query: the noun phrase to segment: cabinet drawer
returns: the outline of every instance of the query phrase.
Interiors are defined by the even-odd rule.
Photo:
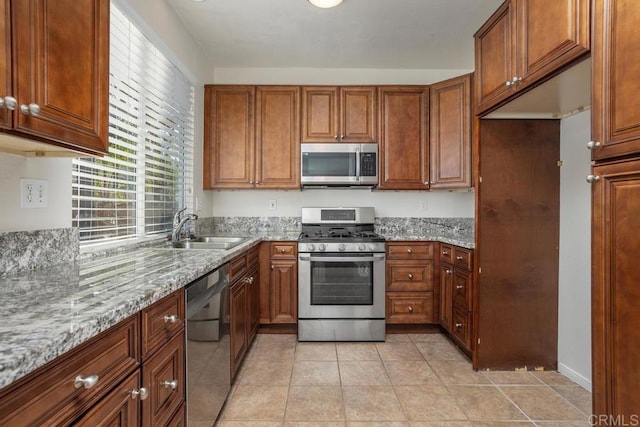
[[[454,247],[454,265],[465,269],[472,272],[472,251],[470,250],[458,247]]]
[[[454,270],[453,281],[453,303],[468,310],[471,310],[472,299],[472,273],[455,268]]]
[[[448,263],[453,263],[454,256],[453,251],[453,246],[446,244],[441,243],[440,246],[440,257],[441,261],[450,262]]]
[[[387,263],[387,291],[433,291],[433,265],[432,261],[409,262],[405,261],[391,261]]]
[[[139,350],[139,336],[138,319],[137,315],[129,318],[42,367],[4,390],[0,395],[0,426],[49,425],[67,425],[89,408],[138,366]],[[74,387],[75,379],[80,376],[86,378],[95,375],[99,378],[92,388]]]
[[[145,359],[167,342],[176,333],[184,328],[185,313],[184,290],[180,290],[155,303],[141,312],[142,338],[142,357]]]
[[[430,292],[426,293],[414,293],[404,292],[400,293],[392,292],[386,293],[386,323],[400,323],[404,324],[417,323],[433,323],[433,294]]]
[[[229,276],[230,274],[230,283],[233,283],[247,271],[247,254],[245,251],[243,254],[236,257],[230,261]]]
[[[185,404],[183,404],[174,415],[173,417],[169,422],[166,427],[183,427],[186,425],[185,420]]]
[[[429,242],[387,242],[387,259],[401,259],[405,260],[418,259],[433,259],[433,244]]]
[[[454,306],[452,334],[466,349],[470,350],[470,312],[461,308]]]
[[[140,402],[139,398],[133,399],[131,392],[140,388],[140,373],[137,369],[133,374],[112,391],[80,419],[74,422],[73,426],[80,427],[113,426],[136,426],[140,417]]]
[[[297,243],[291,242],[280,242],[276,243],[272,243],[270,253],[271,259],[295,259],[297,255]]]
[[[184,403],[185,389],[184,331],[176,335],[164,346],[142,365],[142,385],[148,389],[149,397],[142,402],[142,426],[161,426],[166,425],[176,411]]]

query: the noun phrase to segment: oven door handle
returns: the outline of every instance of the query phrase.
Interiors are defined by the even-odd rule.
[[[310,261],[343,262],[357,262],[384,261],[386,255],[382,254],[373,254],[375,255],[364,257],[315,257],[307,255],[299,255],[299,260],[304,261]]]

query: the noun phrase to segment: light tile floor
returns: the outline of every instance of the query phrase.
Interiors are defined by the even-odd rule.
[[[287,426],[437,426],[458,427],[485,426],[521,426],[562,427],[589,426],[588,419],[591,409],[591,394],[565,377],[555,372],[474,372],[469,362],[447,338],[438,334],[389,334],[385,343],[297,343],[295,335],[258,335],[246,358],[217,425],[224,427],[238,426],[255,427]]]

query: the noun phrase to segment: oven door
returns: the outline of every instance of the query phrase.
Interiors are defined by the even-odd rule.
[[[302,319],[380,319],[385,317],[385,253],[327,253],[319,254],[300,253],[299,258],[299,287],[298,291],[299,307],[298,317]]]

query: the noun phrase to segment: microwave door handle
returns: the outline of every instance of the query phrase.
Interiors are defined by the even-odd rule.
[[[361,151],[360,148],[357,148],[356,151],[356,181],[360,181],[361,159],[360,152]]]

